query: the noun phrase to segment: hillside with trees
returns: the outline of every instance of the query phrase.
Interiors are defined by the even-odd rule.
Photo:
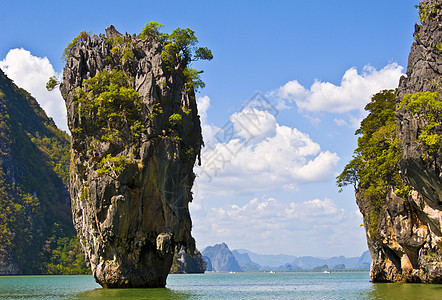
[[[68,189],[69,179],[69,154],[70,144],[68,135],[56,127],[52,119],[48,117],[33,97],[26,91],[17,87],[0,69],[0,275],[27,274],[80,274],[88,272],[72,224]]]

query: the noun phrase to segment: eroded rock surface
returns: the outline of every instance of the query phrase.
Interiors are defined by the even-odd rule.
[[[405,95],[426,92],[438,92],[440,101],[442,93],[442,1],[425,0],[420,3],[420,13],[422,25],[416,25],[415,32],[415,41],[411,48],[407,70],[407,76],[401,78],[398,91],[396,122],[398,126],[398,135],[401,141],[402,158],[399,163],[402,178],[406,184],[412,188],[411,194],[405,199],[396,195],[393,186],[386,198],[386,204],[379,216],[376,233],[367,230],[368,245],[372,256],[371,276],[374,281],[411,282],[442,283],[442,201],[441,174],[440,170],[442,155],[440,147],[430,155],[429,147],[419,139],[420,134],[425,131],[430,121],[428,110],[413,111],[409,108],[399,106]],[[357,194],[357,201],[363,215],[367,217],[370,213],[369,202]],[[439,140],[441,135],[441,125],[433,129]],[[365,227],[370,228],[369,219],[364,218]],[[440,115],[435,114],[435,121],[441,123]]]
[[[191,235],[191,221],[187,205],[192,199],[191,189],[194,179],[193,167],[202,145],[201,129],[193,89],[185,86],[188,81],[180,68],[167,68],[160,55],[165,46],[159,39],[153,38],[142,39],[138,36],[118,33],[112,25],[106,29],[106,34],[90,37],[86,35],[73,44],[63,72],[63,82],[60,87],[67,108],[69,128],[72,134],[71,169],[70,173],[73,221],[96,281],[104,287],[164,287],[176,246],[185,246],[193,251],[194,241]],[[121,79],[109,79],[113,87],[100,94],[93,88],[106,81],[100,74]],[[116,91],[127,98],[108,96]],[[96,78],[99,84],[86,80]],[[112,109],[107,110],[108,103]]]

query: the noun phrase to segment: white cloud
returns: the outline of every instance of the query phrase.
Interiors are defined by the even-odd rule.
[[[276,124],[276,120],[273,115],[266,111],[261,111],[254,108],[249,109],[247,108],[240,112],[235,113],[231,116],[230,120],[234,125],[234,130],[236,135],[246,140],[253,139],[255,143],[262,140],[267,137],[275,134]]]
[[[227,242],[231,249],[243,248],[260,253],[271,253],[275,254],[283,252],[299,256],[304,255],[323,255],[325,247],[330,255],[344,255],[351,256],[366,250],[364,229],[358,225],[362,222],[362,217],[358,211],[346,211],[338,206],[333,200],[326,198],[322,200],[315,199],[298,203],[294,202],[286,204],[272,198],[264,198],[260,199],[254,198],[244,205],[240,206],[233,204],[213,208],[199,215],[194,221],[193,235],[200,241],[204,241],[206,245],[199,245],[200,248],[223,241]],[[355,249],[355,245],[361,245],[359,249]]]
[[[346,120],[338,118],[335,118],[334,121],[335,122],[337,126],[341,127],[342,126],[348,126],[348,124]]]
[[[297,129],[278,124],[274,115],[267,111],[262,111],[252,108],[232,114],[229,122],[220,129],[203,123],[203,134],[206,146],[202,153],[202,166],[196,168],[199,197],[203,197],[209,194],[240,194],[284,188],[291,190],[296,190],[298,185],[305,182],[316,182],[328,180],[333,176],[339,159],[338,154],[327,151],[321,151],[320,145],[316,143],[306,134],[301,132]],[[210,105],[208,97],[203,100],[199,100],[198,104],[202,103],[200,110],[204,112]],[[201,120],[206,120],[205,115]]]
[[[214,145],[216,142],[216,133],[221,129],[211,124],[209,124],[207,118],[207,111],[210,107],[210,99],[208,96],[198,97],[197,100],[198,113],[200,116],[200,118],[203,136],[205,145]]]
[[[308,89],[304,87],[296,80],[290,81],[280,88],[275,94],[281,98],[289,102],[294,101],[300,110],[306,112],[319,112],[342,113],[358,110],[362,111],[365,106],[374,94],[382,90],[397,88],[400,77],[405,74],[401,73],[404,68],[395,63],[388,65],[379,71],[370,66],[365,66],[361,74],[354,68],[347,70],[343,76],[339,86],[333,84],[329,82],[322,82],[318,80]]]
[[[198,113],[200,117],[201,123],[206,124],[207,122],[207,111],[210,107],[210,99],[208,96],[205,96],[197,98],[197,101]]]
[[[50,62],[46,57],[42,58],[32,55],[29,51],[22,49],[11,49],[3,60],[0,61],[0,67],[6,74],[10,78],[20,87],[28,91],[38,102],[48,115],[53,118],[58,127],[63,130],[67,131],[66,116],[66,110],[64,101],[58,89],[48,93],[45,86],[50,76],[59,76],[54,70]]]

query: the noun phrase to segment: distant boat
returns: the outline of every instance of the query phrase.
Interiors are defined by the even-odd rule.
[[[271,273],[273,274],[277,272],[272,271],[268,272]]]
[[[331,273],[331,271],[329,271],[325,270],[325,271],[322,272],[324,273]]]

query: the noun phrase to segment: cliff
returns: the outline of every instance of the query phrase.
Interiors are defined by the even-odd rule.
[[[181,248],[175,252],[172,265],[169,274],[183,274],[200,273],[204,273],[206,269],[206,264],[203,259],[202,255],[197,249],[192,253],[188,250]]]
[[[223,244],[217,244],[213,246],[206,247],[202,252],[203,256],[209,258],[211,265],[211,271],[220,272],[243,272],[243,271],[235,257],[226,244],[222,243]]]
[[[122,35],[112,26],[106,28],[106,35],[92,36],[82,33],[67,47],[65,53],[66,63],[60,88],[67,107],[69,128],[71,132],[71,152],[70,191],[72,202],[73,222],[96,281],[104,287],[164,287],[172,262],[175,248],[183,246],[194,252],[194,241],[191,235],[191,221],[187,204],[192,200],[191,190],[194,179],[193,167],[202,145],[201,127],[195,99],[194,88],[202,85],[196,71],[187,67],[194,58],[211,59],[201,56],[201,47],[193,57],[191,51],[197,41],[190,29],[177,29],[171,35],[159,34],[160,23],[150,22],[140,35]]]
[[[0,275],[33,274],[75,274],[87,272],[83,257],[78,249],[70,212],[70,198],[68,192],[69,149],[69,139],[67,134],[56,127],[52,119],[48,118],[35,99],[26,91],[17,87],[0,69]]]
[[[355,157],[337,179],[341,186],[351,183],[355,185],[357,202],[363,215],[369,249],[372,257],[371,270],[371,277],[374,282],[411,282],[442,283],[442,225],[441,154],[442,71],[442,1],[424,0],[418,6],[422,25],[416,25],[413,44],[410,53],[406,76],[402,77],[397,91],[385,91],[374,96],[366,108],[371,113],[361,124],[361,128],[356,132],[363,135],[359,138]]]

